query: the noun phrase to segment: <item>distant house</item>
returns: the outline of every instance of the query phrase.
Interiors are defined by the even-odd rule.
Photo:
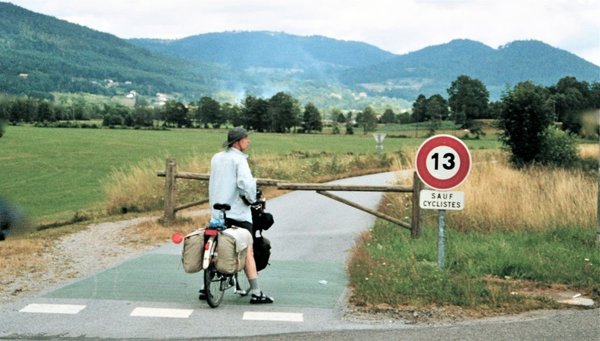
[[[28,77],[28,73],[20,73],[19,76],[20,78],[27,79]]]
[[[168,95],[163,93],[156,93],[156,100],[159,106],[162,106],[166,104],[166,103],[169,99]]]

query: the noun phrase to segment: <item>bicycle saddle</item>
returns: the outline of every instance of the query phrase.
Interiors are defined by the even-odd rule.
[[[228,211],[232,208],[231,207],[229,204],[221,204],[217,203],[213,205],[213,207],[215,210]]]

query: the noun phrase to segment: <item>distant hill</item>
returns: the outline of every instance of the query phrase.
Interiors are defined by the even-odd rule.
[[[260,31],[261,32],[230,32],[202,34],[177,40],[134,39],[130,40],[133,44],[161,53],[185,58],[189,60],[200,61],[223,64],[236,69],[263,68],[277,68],[294,70],[298,72],[307,73],[342,70],[354,67],[362,67],[391,60],[395,55],[368,44],[359,42],[337,40],[321,36],[302,37],[284,33]]]
[[[9,3],[0,2],[0,92],[21,93],[60,91],[67,92],[87,92],[105,94],[114,94],[116,90],[125,91],[133,89],[141,93],[196,91],[202,89],[203,80],[199,73],[193,74],[194,67],[188,63],[169,56],[160,55],[141,48],[115,36],[97,31],[48,16],[32,12]]]
[[[123,95],[134,89],[139,94],[154,96],[158,91],[183,100],[198,100],[200,96],[211,95],[220,100],[238,101],[247,93],[267,98],[280,91],[288,92],[303,103],[312,102],[323,109],[333,107],[359,109],[375,103],[382,108],[390,104],[406,107],[420,94],[447,96],[446,90],[458,76],[463,74],[482,80],[495,100],[506,87],[527,79],[548,87],[567,75],[590,82],[599,80],[600,68],[568,52],[537,41],[517,41],[495,49],[473,40],[456,40],[403,55],[396,55],[362,42],[337,40],[321,36],[304,37],[275,32],[227,32],[203,34],[175,40],[136,39],[126,40],[48,16],[32,12],[9,3],[0,2],[0,93],[31,94],[37,92],[85,92],[107,95]]]
[[[346,85],[365,89],[370,92],[395,97],[414,98],[421,93],[430,95],[438,93],[446,97],[446,90],[457,77],[464,74],[482,81],[491,93],[491,97],[497,98],[507,86],[513,86],[519,82],[527,80],[546,86],[552,85],[565,76],[573,76],[582,81],[594,82],[600,81],[600,67],[593,64],[573,54],[538,41],[515,41],[495,49],[478,42],[470,40],[454,40],[449,43],[430,47],[400,56],[380,64],[343,71],[339,79]]]

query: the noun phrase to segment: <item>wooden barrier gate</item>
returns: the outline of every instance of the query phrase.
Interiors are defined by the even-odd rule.
[[[419,203],[420,192],[424,186],[415,171],[413,174],[413,187],[393,186],[372,186],[350,185],[338,185],[307,183],[290,183],[284,180],[266,179],[257,178],[257,185],[262,186],[273,187],[284,190],[292,190],[315,191],[320,194],[368,213],[380,218],[391,222],[410,230],[412,238],[418,238],[421,234],[420,225],[421,221]],[[338,196],[328,191],[396,192],[403,193],[412,193],[412,215],[410,224],[390,216],[368,208]],[[175,219],[176,212],[190,207],[207,203],[208,199],[201,200],[177,206],[175,205],[176,197],[176,178],[208,181],[211,175],[207,174],[184,172],[177,172],[175,159],[167,159],[165,171],[157,171],[158,177],[165,177],[165,188],[164,221],[171,221]]]

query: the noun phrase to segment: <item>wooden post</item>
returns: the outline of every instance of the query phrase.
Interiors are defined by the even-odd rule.
[[[411,236],[414,238],[420,238],[421,234],[421,218],[419,202],[420,202],[420,192],[423,188],[423,184],[415,171],[413,177],[413,184],[412,207],[411,230]]]
[[[176,163],[175,159],[166,159],[165,175],[165,187],[164,210],[164,219],[166,223],[175,220],[175,208],[176,186]]]

